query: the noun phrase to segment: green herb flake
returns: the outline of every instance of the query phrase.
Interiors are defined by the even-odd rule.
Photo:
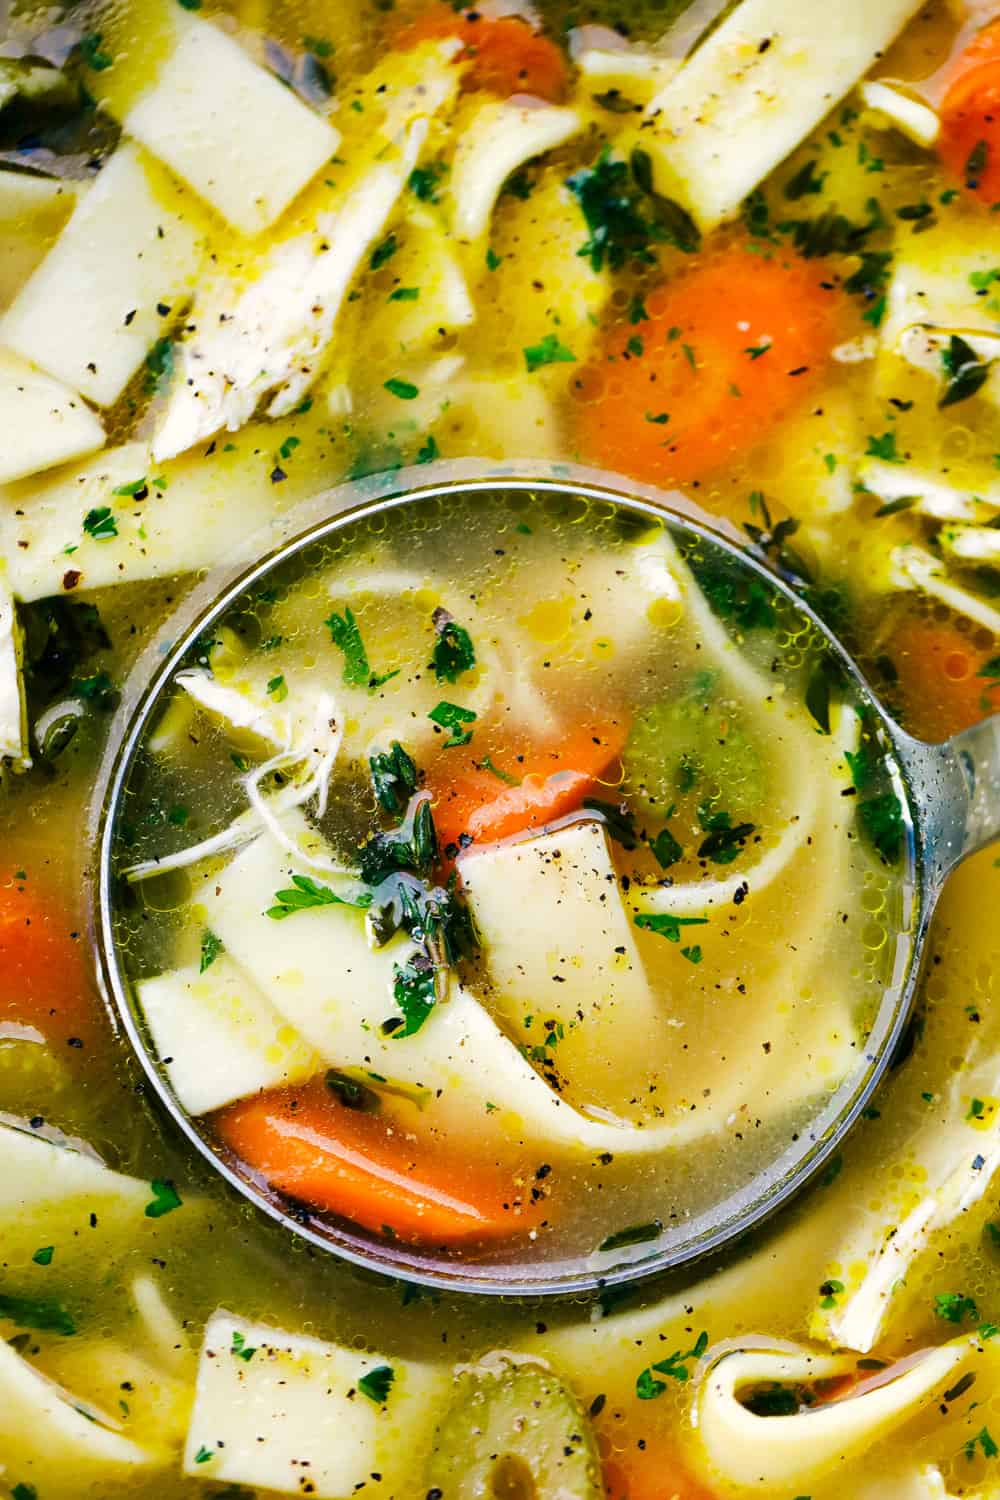
[[[533,373],[542,367],[556,363],[576,363],[576,356],[559,339],[555,334],[550,333],[544,336],[538,344],[524,348],[523,352],[528,373]]]
[[[967,340],[953,334],[941,356],[946,383],[937,405],[943,409],[967,400],[976,394],[988,379],[991,366],[989,362],[981,360]]]
[[[33,1485],[23,1482],[19,1482],[13,1486],[11,1492],[12,1500],[38,1500],[38,1495],[37,1490]]]
[[[117,522],[109,506],[103,506],[90,509],[83,519],[83,531],[94,540],[103,541],[115,538],[119,535]]]
[[[497,766],[488,754],[483,760],[476,763],[477,768],[491,774],[503,783],[509,786],[520,786],[523,779]]]
[[[412,401],[419,395],[419,387],[410,381],[397,377],[392,377],[384,382],[384,389],[392,395],[401,400]]]
[[[392,1039],[402,1039],[418,1032],[436,1005],[435,976],[433,965],[423,955],[417,954],[410,958],[404,966],[394,965],[393,996],[403,1016],[403,1024],[391,1028]]]
[[[213,1458],[213,1454],[211,1450],[202,1445],[199,1448],[193,1461],[197,1464],[203,1464],[209,1461]]]
[[[343,652],[345,660],[343,682],[350,686],[366,687],[372,690],[383,685],[399,673],[399,669],[382,675],[372,674],[363,640],[353,612],[348,605],[343,616],[334,612],[324,622],[330,631],[333,644]]]
[[[974,1299],[960,1293],[937,1294],[934,1300],[934,1309],[937,1316],[945,1321],[957,1324],[978,1318],[978,1309]]]
[[[111,491],[114,497],[144,498],[148,490],[146,479],[144,477],[116,487]]]
[[[824,1187],[832,1186],[841,1174],[843,1167],[843,1156],[837,1152],[828,1162],[819,1179],[820,1185]]]
[[[82,37],[79,44],[80,53],[85,65],[93,71],[98,72],[104,71],[112,66],[114,60],[111,55],[101,49],[102,33],[91,33]]]
[[[649,1223],[631,1226],[611,1234],[604,1239],[597,1247],[599,1254],[655,1240],[661,1235],[663,1228],[662,1220],[655,1220]]]
[[[222,940],[211,930],[205,929],[201,935],[199,973],[204,973],[215,961],[224,948]]]
[[[429,434],[417,453],[415,462],[420,465],[436,461],[440,455],[438,445],[433,434]]]
[[[679,943],[682,928],[697,925],[707,925],[709,919],[682,917],[667,913],[639,913],[634,919],[635,926],[664,937],[670,942]]]
[[[62,1303],[54,1300],[22,1297],[0,1293],[0,1317],[8,1319],[22,1328],[55,1333],[65,1336],[73,1336],[77,1331],[75,1320]]]
[[[669,869],[683,857],[683,849],[669,828],[665,828],[649,844],[650,849],[662,869]]]
[[[843,1282],[835,1279],[827,1279],[819,1286],[821,1310],[833,1310],[838,1304],[838,1298],[845,1292],[845,1286]]]
[[[487,249],[485,258],[487,269],[492,272],[498,269],[504,257],[499,256],[491,247]]]
[[[681,949],[682,956],[690,962],[696,965],[701,963],[703,955],[700,945],[694,945],[689,947],[685,947]]]
[[[182,1200],[171,1180],[167,1179],[154,1179],[151,1184],[153,1199],[145,1208],[145,1216],[151,1218],[160,1218],[182,1206]]]
[[[430,665],[438,681],[446,680],[450,683],[455,683],[461,674],[472,669],[476,663],[475,649],[469,633],[445,610],[439,608],[434,612],[433,621],[436,637]]]
[[[267,694],[273,698],[276,703],[284,702],[288,696],[288,687],[283,674],[279,674],[269,680],[266,688]]]
[[[398,816],[403,813],[410,798],[417,789],[417,771],[414,761],[398,741],[393,741],[388,752],[376,752],[368,759],[374,792],[379,805],[387,812]]]
[[[438,189],[443,170],[442,166],[433,164],[414,169],[408,179],[408,189],[421,201],[434,203],[438,202]]]
[[[389,261],[398,252],[399,244],[396,234],[390,233],[374,250],[370,257],[369,265],[372,270],[377,270]]]
[[[32,1254],[32,1262],[40,1266],[47,1266],[51,1264],[54,1253],[54,1246],[49,1245],[38,1249]]]
[[[232,1335],[231,1354],[248,1364],[257,1351],[256,1347],[247,1346],[244,1335],[240,1331],[234,1329]]]
[[[880,435],[869,435],[865,452],[869,456],[891,463],[900,464],[904,462],[903,457],[898,453],[896,445],[896,434],[892,431],[888,431]]]
[[[282,442],[278,451],[280,459],[285,460],[289,459],[294,451],[301,445],[301,439],[294,435],[290,435]]]
[[[274,920],[282,920],[299,911],[331,905],[356,905],[339,896],[328,886],[319,883],[309,876],[292,874],[292,887],[275,892],[274,904],[266,910],[266,915]]]
[[[965,1443],[963,1449],[966,1457],[971,1460],[974,1456],[978,1444],[984,1458],[994,1458],[1000,1453],[1000,1449],[992,1437],[987,1427],[983,1426],[978,1433]]]
[[[385,1405],[395,1378],[394,1368],[386,1364],[373,1368],[358,1380],[358,1389],[369,1399],[378,1405]]]
[[[420,288],[414,286],[398,287],[390,293],[387,299],[390,302],[416,302],[420,296]]]
[[[174,364],[174,351],[172,341],[166,336],[156,341],[147,354],[145,360],[145,386],[147,394],[154,395],[164,388],[172,377]]]
[[[470,742],[472,737],[472,731],[463,731],[461,726],[476,722],[477,713],[442,699],[428,714],[428,718],[441,728],[449,731],[449,738],[444,741],[443,748],[452,748],[464,745]]]
[[[681,1383],[687,1382],[690,1377],[689,1363],[701,1359],[708,1345],[708,1333],[702,1330],[691,1349],[685,1352],[676,1350],[664,1360],[654,1363],[642,1371],[636,1381],[636,1396],[642,1400],[653,1399],[661,1395],[666,1388],[666,1381],[657,1379],[655,1375],[662,1375]]]

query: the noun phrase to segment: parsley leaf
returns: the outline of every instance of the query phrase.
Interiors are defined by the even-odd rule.
[[[449,731],[449,738],[444,741],[443,749],[461,746],[471,742],[472,731],[462,732],[461,725],[474,723],[478,714],[452,703],[442,700],[428,713],[428,718],[440,727]]]
[[[101,72],[112,66],[114,59],[106,52],[101,50],[102,33],[91,33],[82,37],[79,44],[80,54],[87,67],[94,71]]]
[[[445,680],[453,684],[462,673],[472,669],[476,662],[475,650],[469,633],[457,623],[447,610],[439,608],[434,611],[432,621],[437,637],[432,654],[431,666],[438,681]]]
[[[392,1027],[391,1033],[394,1039],[400,1039],[417,1033],[428,1018],[436,1003],[435,976],[433,964],[424,955],[417,954],[410,958],[404,966],[394,965],[393,995],[397,1005],[402,1013],[403,1023]]]
[[[75,1320],[62,1303],[48,1299],[35,1299],[0,1293],[0,1317],[9,1319],[20,1327],[55,1333],[65,1336],[71,1336],[77,1332]]]
[[[648,930],[658,935],[664,936],[670,942],[679,943],[682,927],[708,924],[708,919],[679,917],[668,913],[640,913],[633,919],[638,928]]]
[[[411,401],[419,395],[419,387],[410,381],[397,377],[392,377],[384,382],[384,389],[402,401]]]
[[[408,188],[419,200],[434,203],[438,202],[438,188],[444,169],[441,164],[430,164],[413,169],[408,179]]]
[[[160,1218],[182,1206],[182,1201],[172,1181],[161,1179],[154,1179],[151,1184],[153,1199],[145,1208],[145,1216],[152,1218]]]
[[[204,973],[214,962],[224,947],[222,940],[210,930],[206,929],[202,934],[200,948],[200,957],[199,972]]]
[[[946,1321],[957,1324],[969,1319],[978,1319],[978,1308],[973,1298],[959,1293],[946,1293],[935,1296],[935,1311],[937,1316]]]
[[[232,1335],[231,1353],[245,1362],[249,1362],[257,1351],[256,1347],[247,1346],[244,1335],[239,1331],[234,1329]]]
[[[946,379],[946,385],[938,401],[938,407],[943,409],[970,398],[978,392],[988,378],[991,366],[989,362],[981,360],[967,341],[957,335],[952,335],[941,357]]]
[[[397,251],[399,247],[398,239],[394,233],[390,233],[374,250],[370,256],[369,265],[372,270],[376,270],[388,262]]]
[[[91,509],[85,516],[83,522],[83,529],[85,533],[94,539],[100,541],[109,540],[118,536],[117,522],[108,505]]]
[[[903,463],[905,459],[897,452],[896,441],[896,434],[892,431],[888,431],[880,435],[869,435],[865,454],[890,463]]]
[[[708,1334],[703,1330],[698,1336],[694,1345],[687,1351],[675,1351],[663,1360],[654,1363],[641,1372],[636,1382],[636,1394],[639,1399],[646,1400],[653,1399],[661,1395],[666,1388],[666,1382],[655,1378],[653,1371],[684,1384],[690,1377],[689,1361],[701,1359],[708,1345]]]
[[[532,373],[545,366],[555,363],[567,363],[576,362],[576,357],[558,338],[555,334],[551,333],[544,336],[537,345],[525,347],[523,351],[528,373]]]
[[[971,1460],[974,1456],[977,1443],[980,1447],[984,1458],[994,1458],[1000,1453],[1000,1449],[992,1437],[988,1429],[985,1425],[979,1432],[965,1443],[963,1450],[967,1458]]]
[[[367,1397],[378,1405],[382,1405],[386,1402],[395,1378],[395,1373],[393,1367],[386,1365],[374,1367],[358,1380],[358,1388]]]
[[[32,1259],[33,1263],[43,1266],[48,1266],[52,1261],[55,1247],[51,1245],[37,1249],[33,1254]]]
[[[399,669],[380,676],[372,673],[361,633],[352,610],[348,605],[342,616],[334,612],[324,622],[329,629],[333,643],[344,653],[345,661],[343,680],[349,686],[362,686],[373,689],[384,684],[399,673]]]
[[[904,823],[901,805],[895,793],[887,792],[863,801],[858,805],[857,814],[863,830],[876,849],[887,862],[894,863],[898,858],[902,848],[904,833]]]
[[[282,920],[299,911],[329,905],[341,905],[354,906],[360,903],[345,900],[336,894],[330,887],[320,884],[308,876],[292,874],[292,887],[275,892],[275,904],[267,909],[266,915],[275,920]]]

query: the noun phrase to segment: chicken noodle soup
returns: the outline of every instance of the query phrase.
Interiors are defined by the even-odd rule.
[[[363,514],[261,574],[233,606],[196,630],[130,771],[115,825],[119,945],[142,1019],[174,1096],[224,1155],[283,1194],[297,1213],[474,1260],[592,1259],[599,1266],[650,1254],[732,1208],[757,1174],[775,1173],[823,1129],[839,1090],[866,1073],[866,1038],[895,973],[903,910],[904,813],[881,763],[875,726],[804,616],[757,578],[744,578],[717,544],[625,508],[559,491],[500,490],[435,495]]]

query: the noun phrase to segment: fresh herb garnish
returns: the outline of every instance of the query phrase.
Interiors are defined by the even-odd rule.
[[[963,1451],[966,1457],[971,1460],[974,1456],[977,1445],[981,1448],[982,1455],[986,1458],[996,1458],[1000,1452],[1000,1448],[992,1437],[987,1427],[983,1426],[977,1434],[971,1438],[964,1444]]]
[[[708,925],[708,919],[682,917],[667,913],[640,913],[633,919],[638,928],[647,930],[664,937],[670,942],[679,943],[682,928],[695,925]]]
[[[810,158],[787,182],[784,189],[784,197],[793,202],[805,196],[822,193],[827,172],[817,172],[817,162]]]
[[[824,1310],[831,1310],[837,1306],[837,1299],[845,1290],[845,1286],[842,1281],[834,1279],[827,1279],[819,1286],[820,1298],[820,1307]]]
[[[378,803],[385,811],[398,816],[403,813],[417,787],[417,770],[413,760],[398,741],[393,741],[388,752],[377,752],[368,759],[373,786]]]
[[[213,1452],[201,1444],[196,1454],[194,1460],[196,1464],[203,1464],[209,1461],[213,1458]]]
[[[240,1331],[233,1329],[232,1336],[231,1353],[243,1361],[248,1363],[257,1351],[255,1347],[247,1346],[244,1335]]]
[[[584,798],[582,804],[583,808],[598,813],[610,836],[626,850],[633,850],[638,846],[639,836],[635,827],[633,815],[625,803],[612,803],[593,798]]]
[[[691,963],[696,965],[702,962],[703,954],[700,945],[695,944],[689,947],[685,947],[681,949],[681,955]]]
[[[223,950],[223,942],[215,933],[207,929],[202,932],[200,947],[200,957],[199,972],[203,973],[212,965]]]
[[[970,398],[979,391],[988,378],[991,366],[989,362],[981,360],[966,340],[957,335],[952,335],[941,357],[946,380],[945,387],[938,401],[938,408],[946,408]]]
[[[357,900],[349,901],[339,896],[328,886],[320,884],[308,876],[292,874],[292,887],[275,892],[275,904],[267,909],[266,915],[275,920],[282,920],[299,911],[325,906],[338,905],[356,906],[363,903]]]
[[[428,434],[423,444],[418,450],[415,461],[419,465],[427,464],[433,462],[440,456],[437,442],[433,434]]]
[[[145,1208],[145,1216],[152,1218],[160,1218],[182,1206],[182,1200],[171,1180],[159,1179],[154,1179],[151,1184],[153,1199]]]
[[[374,1368],[361,1377],[358,1382],[358,1388],[367,1397],[378,1405],[382,1405],[386,1402],[395,1378],[394,1368],[385,1364]]]
[[[890,430],[880,435],[869,435],[865,455],[873,457],[889,463],[900,464],[904,462],[903,457],[898,453],[896,445],[896,433]]]
[[[520,786],[523,779],[497,766],[488,754],[482,761],[476,763],[476,767],[491,774],[508,786]]]
[[[403,1016],[403,1024],[392,1028],[391,1034],[394,1039],[402,1039],[419,1031],[428,1018],[436,1003],[435,971],[431,960],[422,954],[415,954],[404,966],[394,965],[393,996]]]
[[[472,731],[462,729],[463,725],[474,723],[478,715],[473,711],[463,708],[458,705],[442,700],[428,713],[428,718],[441,728],[449,731],[449,736],[444,742],[443,748],[452,748],[461,746],[471,742]]]
[[[607,1236],[598,1246],[598,1252],[607,1252],[654,1240],[662,1234],[663,1224],[659,1219],[649,1223],[631,1226]]]
[[[559,339],[556,334],[550,333],[542,338],[538,344],[524,348],[523,352],[528,373],[533,373],[542,367],[556,363],[576,363],[576,356]]]
[[[391,233],[375,248],[371,255],[369,263],[371,270],[376,270],[388,262],[397,251],[399,247],[398,240],[395,234]]]
[[[937,1316],[943,1320],[957,1324],[964,1321],[979,1318],[978,1309],[974,1299],[961,1293],[937,1294],[934,1300],[934,1309]]]
[[[401,400],[412,401],[419,395],[419,386],[405,379],[398,377],[392,377],[384,382],[384,389],[391,394]]]
[[[462,673],[472,669],[476,662],[475,650],[469,633],[457,623],[447,610],[439,608],[434,611],[432,622],[437,636],[432,654],[431,666],[438,681],[445,680],[453,684]]]
[[[698,858],[710,860],[715,863],[726,865],[734,862],[743,848],[748,837],[754,833],[755,825],[748,823],[732,824],[730,814],[725,810],[712,810],[704,804],[697,809],[703,829],[707,830],[707,835],[697,849]]]
[[[406,820],[397,828],[388,832],[377,830],[358,848],[357,858],[362,880],[371,887],[378,886],[391,875],[403,872],[413,872],[424,878],[430,871],[438,859],[438,844],[429,795],[425,794],[416,802]]]
[[[438,202],[438,187],[445,168],[440,164],[430,164],[413,169],[408,179],[408,188],[419,200],[434,203]]]
[[[268,681],[266,688],[267,694],[273,698],[275,702],[279,703],[284,701],[288,696],[288,687],[283,674],[279,674]]]
[[[85,516],[83,522],[83,531],[95,540],[100,541],[109,540],[118,536],[117,522],[109,506],[93,507]]]
[[[636,1382],[636,1394],[639,1399],[648,1400],[660,1396],[666,1388],[666,1382],[655,1378],[654,1372],[683,1383],[690,1378],[689,1362],[702,1357],[708,1345],[708,1333],[702,1330],[691,1349],[685,1352],[679,1350],[672,1353],[665,1359],[655,1363],[641,1372]]]
[[[742,570],[738,573],[725,565],[714,563],[700,563],[695,570],[699,584],[713,612],[723,619],[731,620],[736,627],[742,630],[773,626],[776,619],[772,596],[765,584],[755,576],[745,576]]]
[[[145,387],[148,395],[154,395],[164,388],[172,377],[174,364],[174,351],[172,341],[166,336],[156,341],[147,354],[145,360]]]
[[[353,1110],[370,1113],[375,1112],[379,1106],[378,1094],[350,1075],[332,1069],[327,1071],[324,1082],[327,1088],[345,1107]]]
[[[888,863],[894,863],[899,857],[902,848],[905,828],[901,804],[894,792],[886,792],[859,803],[857,811],[862,828],[876,849]]]
[[[399,668],[381,676],[372,673],[362,636],[351,608],[347,606],[342,616],[334,612],[324,622],[330,631],[333,644],[343,652],[345,660],[343,680],[349,686],[367,687],[371,690],[383,685],[399,674]]]
[[[413,286],[402,286],[393,290],[386,299],[390,302],[414,302],[420,299],[420,288]]]
[[[36,1299],[0,1293],[0,1317],[9,1319],[20,1327],[71,1336],[78,1332],[75,1320],[62,1303],[49,1299]]]
[[[114,60],[110,54],[101,49],[102,33],[91,33],[82,37],[79,43],[80,54],[86,66],[96,72],[104,71],[113,65]]]
[[[42,1266],[47,1266],[51,1264],[53,1257],[55,1247],[51,1245],[37,1249],[33,1254],[32,1259],[33,1263]]]

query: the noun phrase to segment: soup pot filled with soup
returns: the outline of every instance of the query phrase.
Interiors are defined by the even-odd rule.
[[[907,1017],[924,873],[880,707],[923,742],[958,736],[1000,707],[997,381],[1000,18],[991,0],[494,3],[473,10],[424,0],[16,0],[0,16],[0,1487],[3,1499],[289,1495],[590,1500],[989,1500],[1000,1492],[999,869],[986,848],[944,886]],[[640,1280],[637,1271],[684,1260],[743,1224],[724,1256]],[[737,541],[788,588],[734,566]],[[812,1187],[764,1225],[763,1212],[811,1174]],[[816,628],[828,621],[871,687]],[[99,937],[118,993],[101,995]]]

